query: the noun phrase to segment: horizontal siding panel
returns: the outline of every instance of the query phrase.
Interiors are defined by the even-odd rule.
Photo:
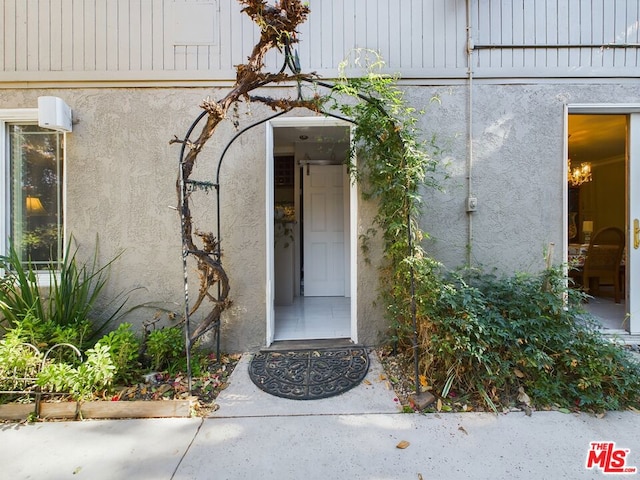
[[[484,73],[495,69],[493,76],[502,76],[507,70],[512,71],[521,68],[523,73],[539,70],[537,76],[550,76],[575,72],[579,69],[587,69],[595,75],[617,75],[625,69],[636,71],[639,66],[639,30],[640,0],[485,0],[476,0],[472,9],[472,20],[475,49],[475,69]]]
[[[137,78],[158,79],[233,79],[234,66],[246,61],[260,33],[235,0],[0,0],[0,71],[5,72],[1,79],[39,79],[45,81],[60,77],[57,72],[68,72],[65,78],[91,78],[97,81]],[[632,76],[640,66],[639,31],[640,0],[470,0],[472,34],[475,47],[472,66],[476,76],[504,77],[508,75],[565,76],[588,71],[593,76]],[[335,75],[340,64],[358,48],[379,52],[386,64],[386,71],[408,78],[464,78],[467,67],[466,37],[467,5],[466,0],[309,0],[311,14],[300,30],[298,49],[303,71]],[[268,70],[280,69],[282,55],[270,53],[266,61]],[[609,48],[612,43],[626,48]]]

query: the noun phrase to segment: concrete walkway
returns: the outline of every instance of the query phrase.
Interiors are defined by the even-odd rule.
[[[271,397],[253,386],[246,373],[249,356],[245,355],[231,376],[229,388],[218,397],[219,410],[207,419],[160,419],[37,423],[30,425],[0,424],[0,478],[19,479],[305,479],[558,479],[607,478],[598,467],[587,471],[586,462],[590,442],[615,442],[617,448],[627,449],[626,467],[640,467],[640,414],[632,412],[613,412],[600,419],[584,414],[579,415],[554,412],[534,412],[530,418],[519,412],[496,416],[486,413],[440,414],[421,415],[400,413],[392,391],[380,377],[381,367],[374,357],[366,382],[340,396],[316,401],[297,401]],[[405,449],[395,448],[402,440],[410,443]],[[640,474],[612,477],[640,479]]]

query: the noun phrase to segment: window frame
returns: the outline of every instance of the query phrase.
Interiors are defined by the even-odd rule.
[[[0,235],[0,255],[6,255],[9,244],[9,213],[11,202],[11,191],[7,177],[11,165],[8,136],[8,124],[33,124],[38,125],[38,108],[20,108],[18,109],[0,109],[0,170],[2,177],[0,184],[0,220],[3,226],[3,235]],[[62,156],[62,182],[60,186],[61,190],[62,208],[62,253],[63,257],[66,252],[67,229],[66,203],[67,192],[66,183],[67,172],[66,151],[66,132],[58,131],[62,136],[63,151]],[[51,282],[51,270],[36,270],[38,285],[49,286]],[[0,274],[4,275],[4,271],[0,270]],[[60,263],[64,259],[60,258]]]

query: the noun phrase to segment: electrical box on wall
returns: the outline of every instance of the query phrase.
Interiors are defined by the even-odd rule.
[[[60,97],[46,96],[38,97],[38,124],[40,127],[64,132],[72,132],[72,116],[71,109]]]

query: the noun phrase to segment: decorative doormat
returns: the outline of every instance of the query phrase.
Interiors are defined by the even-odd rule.
[[[341,347],[339,348],[314,349],[279,351],[262,351],[255,354],[249,366],[249,375],[253,382],[261,389],[270,394],[280,397],[299,400],[309,400],[327,398],[347,391],[360,383],[366,376],[369,366],[369,359],[366,349],[362,347]]]

